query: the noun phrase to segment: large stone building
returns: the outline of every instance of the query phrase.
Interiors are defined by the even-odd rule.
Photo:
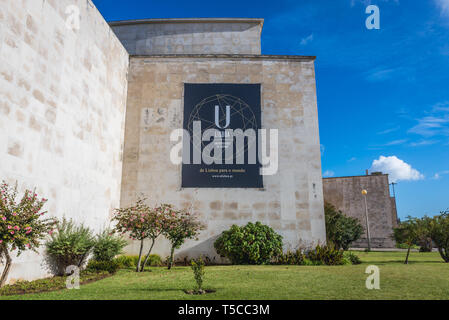
[[[90,0],[44,0],[22,1],[7,0],[0,3],[0,178],[12,183],[17,180],[21,189],[37,186],[37,192],[50,199],[46,208],[52,216],[73,218],[97,230],[107,227],[114,208],[131,204],[143,193],[151,204],[170,203],[181,208],[192,208],[207,226],[197,241],[189,241],[180,250],[179,255],[215,254],[212,241],[225,229],[234,224],[245,224],[249,221],[263,221],[283,235],[286,249],[325,241],[320,151],[314,65],[314,56],[270,56],[261,54],[262,19],[173,19],[114,22],[109,27]],[[258,187],[233,188],[229,187],[196,187],[184,177],[187,167],[170,162],[170,152],[174,144],[169,137],[174,130],[185,127],[186,89],[198,84],[207,85],[214,90],[231,89],[245,96],[250,87],[260,112],[252,123],[259,128],[278,129],[278,171],[258,180]],[[43,263],[43,254],[26,253],[15,259],[10,279],[32,279],[49,274]],[[161,241],[155,251],[162,255],[168,254],[167,244]],[[79,29],[76,23],[77,9],[80,14]],[[135,250],[132,243],[127,250]]]
[[[167,202],[186,209],[193,206],[194,210],[208,226],[201,234],[199,241],[189,241],[181,249],[179,255],[191,255],[206,254],[214,256],[213,242],[220,233],[234,224],[244,224],[250,221],[261,221],[270,225],[283,236],[286,246],[291,248],[325,241],[318,125],[313,57],[295,56],[270,56],[261,54],[260,36],[263,23],[262,19],[158,19],[152,20],[115,22],[110,25],[131,55],[130,61],[121,202],[123,206],[133,203],[139,194],[146,194],[153,203]],[[263,188],[183,188],[181,181],[182,166],[173,164],[167,159],[172,145],[169,141],[171,131],[183,127],[184,83],[202,83],[261,84],[261,101],[262,127],[279,129],[279,169],[276,175],[264,177]],[[156,250],[163,255],[168,253],[168,246],[160,241]]]
[[[396,202],[395,197],[390,196],[390,191],[388,175],[379,173],[372,173],[371,175],[325,178],[323,180],[323,186],[324,200],[334,206],[348,216],[353,217],[358,219],[362,225],[366,230],[365,205],[365,200],[361,190],[367,190],[366,196],[370,231],[371,245],[374,248],[392,248],[396,245],[392,237],[393,228],[397,226],[398,217],[397,219]],[[351,245],[355,247],[367,247],[367,241],[366,232],[359,240]]]

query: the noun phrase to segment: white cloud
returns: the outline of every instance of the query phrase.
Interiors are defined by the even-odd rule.
[[[446,15],[449,16],[449,0],[435,0],[435,1],[437,5],[441,11],[442,15]]]
[[[305,45],[306,45],[314,39],[314,37],[313,33],[311,34],[310,35],[306,37],[301,40],[300,44],[304,46]]]
[[[384,146],[391,146],[400,145],[405,143],[408,141],[405,139],[401,139],[397,140],[391,141],[385,144]]]
[[[433,112],[449,112],[449,102],[447,101],[445,102],[441,102],[434,105],[432,109]]]
[[[418,120],[418,124],[411,128],[408,132],[417,134],[421,135],[425,137],[429,137],[441,135],[445,135],[445,136],[449,135],[449,116],[445,115],[443,116],[427,116]]]
[[[445,175],[449,174],[449,170],[446,170],[441,172],[435,173],[435,174],[433,178],[433,179],[437,180],[441,178],[444,174]]]
[[[334,172],[330,170],[326,170],[323,174],[323,177],[334,177],[335,175],[335,173]]]
[[[439,140],[421,140],[417,142],[414,142],[410,143],[410,146],[415,147],[426,146],[433,145],[439,143]]]
[[[377,134],[382,135],[397,131],[398,130],[400,129],[400,126],[396,126],[398,127],[394,127],[392,128],[386,129],[377,133]]]
[[[391,182],[404,181],[415,180],[419,180],[424,179],[424,175],[415,169],[409,164],[400,159],[395,156],[390,156],[386,157],[384,156],[380,156],[379,159],[373,161],[372,165],[370,169],[371,172],[376,172],[378,171],[389,174]]]
[[[418,122],[414,126],[407,131],[406,133],[420,135],[422,139],[411,143],[410,146],[422,146],[436,144],[449,137],[449,101],[444,101],[435,104],[427,111],[424,112],[425,116],[414,120]]]

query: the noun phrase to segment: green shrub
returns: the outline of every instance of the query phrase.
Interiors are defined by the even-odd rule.
[[[320,265],[323,263],[319,262],[315,262],[307,258],[304,258],[302,265],[307,266],[313,266]]]
[[[350,244],[360,238],[364,231],[362,226],[357,219],[345,216],[342,212],[336,209],[332,204],[326,203],[325,206],[325,213],[326,233],[327,241],[332,244],[338,249],[348,250]]]
[[[122,249],[127,245],[127,241],[121,237],[113,234],[110,230],[105,230],[97,236],[95,244],[93,248],[93,258],[98,261],[112,261],[117,255],[122,253]]]
[[[250,222],[245,226],[240,227],[234,224],[228,231],[224,231],[219,238],[215,241],[214,246],[217,252],[220,256],[228,258],[233,264],[266,264],[273,260],[282,253],[282,237],[279,235],[270,227],[257,222],[254,224]]]
[[[310,260],[315,263],[319,263],[327,265],[341,265],[345,264],[344,257],[344,251],[336,248],[332,245],[326,245],[322,246],[318,244],[314,249],[307,251],[306,257]]]
[[[67,267],[71,265],[82,267],[95,243],[95,237],[90,229],[82,225],[76,225],[73,220],[66,220],[65,218],[57,224],[56,231],[51,235],[51,239],[46,244],[47,252],[51,259],[51,264],[54,272],[60,275],[64,274]]]
[[[345,252],[344,255],[345,258],[349,260],[349,262],[353,265],[357,265],[362,263],[361,259],[358,256],[352,252]]]
[[[400,249],[408,249],[409,247],[409,245],[405,243],[396,243],[396,247]],[[412,245],[411,248],[414,249],[419,249],[419,246],[417,245]]]
[[[120,268],[124,268],[135,267],[137,266],[139,256],[137,255],[121,255],[113,260],[118,262]],[[148,262],[147,264],[151,266],[162,266],[163,264],[162,260],[160,256],[156,254],[151,254],[149,257]]]
[[[447,263],[449,263],[449,211],[446,211],[435,217],[431,219],[428,225],[429,231],[431,238],[435,244],[443,260]]]
[[[121,255],[114,259],[118,264],[119,266],[119,268],[126,268],[135,267],[134,260],[131,256]]]
[[[284,253],[279,254],[276,258],[274,264],[283,265],[303,265],[304,263],[305,256],[302,250],[298,249],[295,251],[288,251]]]
[[[200,257],[197,259],[193,259],[191,262],[191,267],[193,271],[194,275],[194,278],[197,284],[197,289],[198,291],[202,290],[203,280],[204,280],[205,268],[205,264],[202,258]]]
[[[108,261],[99,261],[91,259],[88,263],[86,267],[86,271],[89,272],[94,273],[98,273],[104,271],[108,272],[108,273],[112,274],[116,273],[120,266],[118,262],[116,260]]]

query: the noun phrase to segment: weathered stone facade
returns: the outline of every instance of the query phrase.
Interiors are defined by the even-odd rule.
[[[206,54],[160,55],[132,56],[130,63],[121,204],[126,206],[134,202],[139,195],[145,194],[153,204],[164,202],[188,209],[193,206],[194,210],[208,226],[201,234],[200,241],[188,241],[179,251],[178,257],[205,254],[212,257],[216,255],[212,245],[218,235],[233,224],[243,225],[250,221],[261,221],[271,226],[284,237],[285,248],[293,249],[301,245],[308,246],[325,241],[319,135],[315,83],[314,58],[299,56],[271,56],[248,54]],[[173,145],[169,139],[171,131],[182,127],[183,107],[183,83],[262,83],[262,128],[279,129],[279,170],[277,174],[264,177],[264,189],[181,189],[181,166],[175,166],[170,161],[170,150]],[[232,42],[231,38],[216,50],[232,53],[239,45]],[[168,254],[169,248],[167,242],[159,241],[154,251],[164,256]],[[251,43],[255,40],[243,30],[241,35],[235,36]],[[228,21],[229,25],[219,30],[238,30],[241,20],[235,28],[232,21]],[[199,21],[193,20],[190,29],[196,35]],[[203,28],[198,30],[205,30],[212,21],[205,19]],[[138,33],[141,25],[127,26]],[[138,244],[134,243],[128,250],[136,252]],[[189,54],[192,47],[189,41],[185,49]],[[213,35],[221,39],[220,31]],[[189,32],[185,28],[185,38]],[[118,33],[120,39],[123,30]]]
[[[37,187],[38,194],[50,199],[46,207],[51,216],[71,218],[98,231],[109,224],[112,209],[130,204],[143,192],[152,204],[168,202],[185,209],[193,204],[194,212],[208,225],[199,240],[185,243],[178,255],[215,255],[213,240],[232,224],[245,224],[249,221],[261,221],[270,225],[284,236],[286,249],[325,241],[322,186],[314,64],[314,57],[294,56],[266,56],[260,54],[260,35],[263,19],[177,19],[114,23],[114,29],[126,47],[134,56],[130,56],[90,0],[3,0],[0,4],[0,177],[11,183],[18,181],[20,189]],[[267,129],[279,129],[279,170],[276,175],[264,177],[264,189],[180,189],[180,166],[172,165],[169,157],[171,145],[169,138],[171,131],[182,127],[183,83],[256,83],[262,86],[262,126]],[[25,253],[14,261],[9,281],[38,278],[48,274],[43,255]],[[80,15],[79,30],[66,24],[75,12],[73,5]],[[163,256],[168,253],[167,243],[161,241],[155,251]],[[131,243],[128,252],[134,251]]]
[[[126,48],[130,55],[188,54],[261,54],[260,38],[264,19],[214,18],[216,19],[158,19],[112,22],[111,26]]]
[[[45,207],[51,216],[74,218],[78,222],[82,222],[97,230],[107,225],[112,208],[119,206],[127,87],[128,54],[97,10],[89,0],[1,0],[0,6],[0,178],[14,184],[18,180],[20,189],[37,187],[37,193],[50,200]],[[9,280],[38,278],[47,274],[42,255],[27,252],[15,259]],[[67,17],[66,8],[74,4],[80,11],[81,22],[79,31],[66,28]]]
[[[395,198],[390,196],[388,175],[380,175],[376,174],[363,176],[327,178],[323,179],[323,186],[324,200],[332,204],[346,215],[358,219],[362,225],[366,229],[364,196],[361,194],[362,190],[367,190],[367,204],[372,248],[392,248],[396,245],[391,237],[393,227],[397,227],[397,215]],[[367,238],[365,233],[359,241],[353,243],[353,247],[367,247]]]

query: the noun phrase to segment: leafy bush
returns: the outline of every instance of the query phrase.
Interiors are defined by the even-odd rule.
[[[429,229],[431,238],[435,244],[441,256],[445,262],[449,263],[449,211],[445,211],[447,212],[442,212],[440,216],[435,216],[429,223]]]
[[[31,250],[37,252],[42,240],[50,233],[56,223],[56,219],[46,219],[43,217],[47,212],[41,210],[48,199],[40,198],[34,191],[26,190],[21,198],[19,197],[17,182],[13,188],[4,182],[0,185],[0,265],[5,259],[5,264],[0,279],[0,288],[4,286],[8,277],[12,264],[13,257],[18,256],[25,250]]]
[[[200,257],[197,259],[193,259],[191,262],[191,267],[193,271],[194,275],[194,278],[197,284],[197,290],[201,292],[202,288],[205,272],[205,267],[204,269],[205,264],[202,258]]]
[[[56,267],[55,272],[60,275],[64,274],[67,267],[71,265],[82,267],[84,263],[95,244],[95,237],[90,229],[82,225],[76,225],[71,219],[67,221],[64,217],[63,221],[58,223],[56,230],[51,236],[51,239],[46,244],[48,254],[52,259]]]
[[[406,243],[396,243],[396,248],[403,249],[408,249],[409,247],[410,246]],[[414,249],[419,249],[419,246],[417,245],[412,245],[411,248]]]
[[[305,254],[299,249],[295,250],[297,251],[288,251],[284,253],[279,254],[276,258],[274,264],[283,265],[302,265],[304,264]]]
[[[344,251],[336,248],[332,245],[326,245],[322,246],[318,244],[314,249],[307,251],[306,257],[313,262],[318,264],[333,265],[341,265],[345,264],[344,257]]]
[[[326,235],[328,243],[333,244],[337,249],[341,249],[348,250],[350,244],[360,238],[364,231],[362,226],[357,219],[345,216],[342,212],[336,209],[332,204],[326,203],[325,208]]]
[[[107,261],[99,261],[91,259],[88,263],[86,267],[86,272],[96,273],[100,272],[105,271],[111,274],[113,274],[117,272],[117,271],[120,267],[119,263],[115,260]]]
[[[127,245],[127,241],[121,237],[113,234],[110,230],[105,230],[97,236],[95,244],[93,248],[93,256],[95,260],[100,261],[112,261],[117,255],[122,253],[122,249]]]
[[[137,255],[121,255],[114,259],[119,264],[119,268],[123,268],[136,267],[138,263],[139,256]],[[163,264],[162,260],[160,256],[156,254],[151,254],[148,260],[148,265],[153,266],[162,266]]]
[[[345,258],[349,260],[349,262],[353,265],[357,265],[362,263],[361,259],[355,254],[352,252],[345,252],[344,254]]]
[[[254,224],[250,222],[245,226],[240,227],[234,224],[228,231],[224,231],[220,237],[215,241],[214,246],[218,254],[229,259],[234,264],[266,264],[282,253],[282,236],[279,235],[270,227],[257,222]]]
[[[118,264],[120,269],[121,268],[126,268],[135,267],[134,260],[131,256],[123,255],[117,257],[113,260],[116,261]]]
[[[394,240],[398,243],[406,244],[407,253],[404,264],[408,264],[409,254],[410,256],[410,251],[413,246],[416,246],[420,239],[428,233],[427,223],[424,223],[424,219],[414,218],[409,216],[406,221],[401,222],[397,227],[393,229],[393,236]]]
[[[315,262],[307,258],[304,258],[302,265],[307,266],[311,266],[322,265],[322,263],[320,262]]]

